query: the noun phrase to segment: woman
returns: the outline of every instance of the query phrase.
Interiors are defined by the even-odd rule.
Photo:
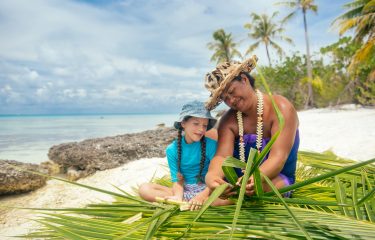
[[[225,113],[220,122],[218,132],[219,136],[218,143],[218,149],[210,164],[208,172],[206,175],[206,183],[209,188],[213,189],[224,183],[224,174],[222,170],[222,164],[226,157],[233,156],[246,160],[250,147],[256,148],[260,152],[272,136],[279,129],[279,125],[276,113],[273,108],[270,97],[262,93],[254,87],[254,80],[249,74],[255,67],[257,59],[254,55],[252,58],[247,60],[242,63],[237,62],[227,63],[223,63],[217,66],[215,70],[206,75],[205,86],[211,93],[210,99],[206,102],[206,108],[211,110],[223,101],[230,109]],[[298,146],[299,148],[298,117],[295,108],[286,98],[276,95],[274,99],[284,117],[285,123],[284,128],[274,144],[269,154],[260,166],[260,171],[271,179],[274,184],[278,189],[294,183]],[[246,193],[249,197],[254,194],[254,185],[253,180],[251,177],[246,186]],[[267,184],[263,184],[264,191],[271,191]],[[237,173],[241,176],[241,171]]]

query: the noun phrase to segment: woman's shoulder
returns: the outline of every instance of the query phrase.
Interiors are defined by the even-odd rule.
[[[232,125],[230,124],[236,123],[236,111],[232,109],[230,109],[226,111],[221,118],[219,124],[219,128],[224,125],[225,126]]]
[[[274,95],[275,102],[277,103],[281,111],[283,109],[288,109],[293,108],[294,110],[294,107],[292,103],[285,97],[281,95]],[[268,95],[269,101],[271,101],[269,97]]]
[[[217,140],[207,137],[205,137],[206,144],[213,145],[217,145]]]
[[[223,136],[229,132],[236,132],[238,131],[237,120],[236,111],[232,109],[230,109],[226,111],[226,112],[222,117],[220,120],[218,130],[219,135],[221,135]]]
[[[285,114],[296,113],[296,110],[293,104],[285,97],[281,95],[273,95],[274,99],[277,104],[277,105],[282,113]],[[271,106],[272,106],[271,100],[269,96],[268,96],[267,100],[270,106]],[[270,109],[273,113],[273,109],[272,107]]]
[[[294,106],[286,97],[280,95],[276,95],[275,94],[274,99],[285,120],[289,121],[295,119],[298,123],[298,119],[297,112]],[[270,117],[273,121],[277,121],[277,115],[272,106],[271,100],[272,99],[268,98],[269,104],[269,110],[268,110]]]

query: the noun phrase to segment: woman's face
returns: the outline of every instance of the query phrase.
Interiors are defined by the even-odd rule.
[[[208,124],[208,119],[204,118],[191,117],[187,120],[182,122],[181,124],[184,129],[185,133],[185,139],[188,144],[195,142],[200,141],[206,132]]]
[[[241,78],[241,80],[234,80],[229,84],[220,97],[225,103],[227,106],[235,110],[238,110],[243,112],[246,108],[247,106],[247,102],[249,95],[249,91],[250,89],[245,78]]]

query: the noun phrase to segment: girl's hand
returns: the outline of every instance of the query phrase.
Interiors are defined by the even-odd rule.
[[[189,201],[191,211],[198,210],[200,209],[206,200],[207,200],[208,196],[206,193],[202,192],[201,192]]]

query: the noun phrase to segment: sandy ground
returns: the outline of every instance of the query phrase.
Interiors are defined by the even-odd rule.
[[[358,108],[353,105],[348,105],[340,109],[318,109],[299,112],[301,144],[299,149],[321,152],[330,149],[338,155],[344,157],[359,160],[364,160],[375,158],[375,108],[368,109]],[[0,198],[0,206],[57,208],[66,207],[74,207],[83,206],[88,203],[97,202],[104,200],[111,200],[110,196],[97,192],[54,180],[49,180],[46,186],[31,193]],[[154,176],[161,176],[168,173],[165,158],[154,158],[150,159],[141,159],[127,164],[117,168],[99,172],[78,182],[110,190],[116,191],[111,184],[119,187],[127,191],[131,191],[132,186],[148,181]],[[37,215],[35,212],[29,210],[9,209],[0,208],[0,239],[17,239],[8,237],[27,233],[37,225],[32,219],[36,219]]]
[[[305,150],[309,150],[318,152],[322,152],[326,150],[331,150],[336,154],[342,157],[348,158],[361,161],[375,158],[375,108],[358,108],[354,105],[346,105],[339,109],[317,109],[299,112],[298,114],[300,123],[300,131],[301,141],[300,149]]]

